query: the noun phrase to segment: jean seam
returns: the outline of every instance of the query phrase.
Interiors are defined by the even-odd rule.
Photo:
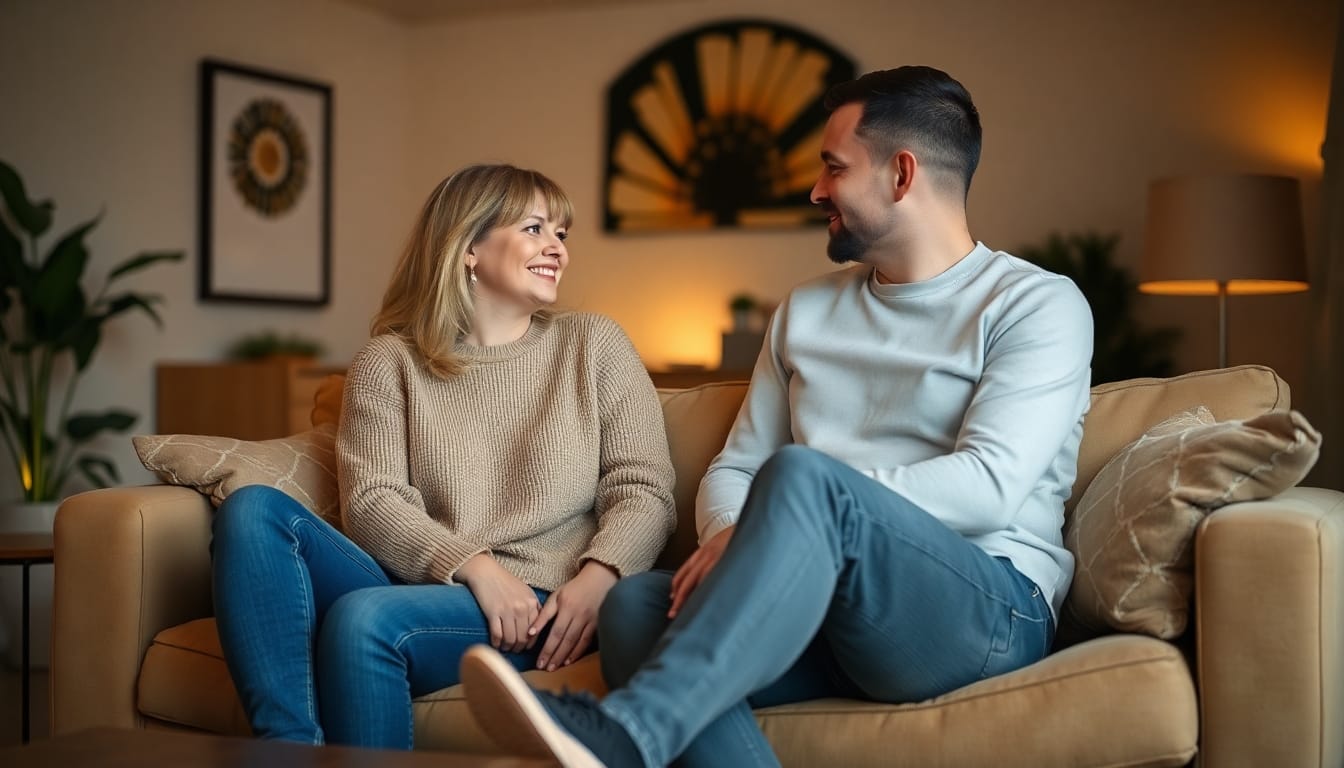
[[[922,545],[921,541],[905,534],[903,529],[864,511],[861,505],[854,504],[854,509],[860,513],[869,523],[886,531],[892,536],[945,568],[983,596],[991,601],[1012,609],[1012,602],[989,591],[977,580],[934,551]],[[867,624],[876,628],[876,618],[856,609],[853,613],[864,620]]]
[[[364,553],[370,560],[374,560],[372,556],[367,553],[350,539],[337,532],[335,536],[330,535],[334,532],[324,525],[319,525],[313,520],[297,517],[291,521],[290,529],[297,536],[297,526],[305,526],[313,533],[320,535],[337,549],[347,560],[375,578],[386,578],[386,574],[380,569],[370,569],[360,558],[350,557],[344,550],[344,544],[349,544]]]
[[[292,561],[298,574],[298,582],[302,586],[304,603],[308,614],[309,630],[310,636],[315,634],[316,624],[316,600],[310,584],[311,574],[307,568],[307,564],[300,551],[300,544],[296,535],[291,548]],[[319,742],[325,742],[325,733],[322,731],[316,707],[315,694],[316,674],[312,643],[305,643],[304,662],[306,673],[305,678],[307,682],[305,693],[307,713],[321,735]]]

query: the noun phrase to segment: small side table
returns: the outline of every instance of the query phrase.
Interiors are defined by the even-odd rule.
[[[29,743],[30,734],[30,569],[32,565],[54,563],[54,550],[53,535],[46,533],[0,533],[0,565],[22,565],[22,583],[21,657],[22,671],[22,743]]]

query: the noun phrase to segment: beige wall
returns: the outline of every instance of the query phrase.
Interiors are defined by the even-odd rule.
[[[674,32],[711,20],[758,15],[802,26],[852,54],[861,70],[920,62],[944,68],[963,81],[983,111],[985,152],[969,203],[974,236],[1007,251],[1056,231],[1119,231],[1123,259],[1137,262],[1147,181],[1167,174],[1224,171],[1284,172],[1306,182],[1310,247],[1319,248],[1320,156],[1337,8],[1330,0],[1144,0],[1077,2],[1060,0],[904,2],[876,0],[700,0],[489,16],[412,28],[327,0],[227,2],[8,0],[0,10],[0,155],[19,165],[36,191],[57,197],[65,226],[105,205],[109,213],[93,238],[98,267],[141,247],[181,247],[190,262],[145,274],[139,285],[168,295],[167,330],[155,336],[138,317],[117,327],[82,394],[90,404],[119,403],[148,415],[154,360],[213,357],[243,331],[276,326],[323,337],[339,362],[356,350],[415,207],[442,175],[467,162],[500,160],[541,168],[567,187],[579,208],[563,299],[570,306],[607,313],[625,326],[648,363],[717,362],[718,333],[728,322],[726,299],[740,289],[778,300],[791,285],[827,269],[822,230],[610,237],[599,230],[606,85],[621,69]],[[206,54],[325,80],[335,84],[334,302],[327,310],[273,310],[198,304],[195,299],[196,60]],[[1231,308],[1231,361],[1273,364],[1302,393],[1306,371],[1299,333],[1270,331],[1265,316],[1294,329],[1306,324],[1305,297],[1235,298]],[[1152,320],[1186,329],[1178,364],[1184,371],[1216,365],[1216,316],[1212,299],[1151,298],[1141,305]],[[136,479],[133,455],[119,444],[119,462]]]
[[[77,395],[75,409],[120,406],[142,414],[135,431],[153,431],[153,366],[157,361],[218,359],[231,341],[248,332],[272,328],[323,338],[333,359],[348,359],[367,336],[367,323],[390,271],[386,256],[408,224],[414,199],[405,180],[410,156],[405,139],[409,85],[404,28],[378,15],[328,0],[111,0],[3,0],[0,4],[0,156],[22,173],[33,196],[51,197],[58,205],[53,231],[61,233],[105,210],[103,220],[87,239],[93,256],[87,274],[101,278],[110,266],[143,249],[183,249],[185,262],[159,266],[127,279],[125,287],[164,295],[162,332],[141,314],[125,316],[105,326],[105,341]],[[332,244],[333,302],[322,310],[199,303],[196,299],[197,227],[198,61],[206,56],[329,82],[334,86]],[[124,435],[104,441],[128,482],[149,482]],[[1,455],[0,498],[15,495],[8,455]]]

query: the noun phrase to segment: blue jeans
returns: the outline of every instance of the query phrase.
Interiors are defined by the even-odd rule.
[[[225,659],[255,736],[317,744],[328,742],[407,750],[413,746],[411,698],[457,683],[460,657],[472,644],[490,643],[484,615],[467,587],[454,585],[406,585],[384,571],[375,560],[330,525],[281,492],[266,486],[249,486],[232,493],[216,512],[212,545],[214,597],[218,629]],[[529,652],[505,655],[521,670],[534,667],[544,636]],[[549,593],[535,589],[541,603]]]
[[[717,565],[692,594],[676,619],[668,623],[670,575],[662,571],[623,578],[608,594],[598,619],[603,673],[614,690],[601,702],[601,709],[628,730],[649,765],[779,765],[750,708],[834,696],[889,702],[920,701],[1039,660],[1049,651],[1054,629],[1049,605],[1037,587],[1003,559],[990,556],[899,495],[837,460],[802,446],[786,446],[763,465],[752,486],[733,537]]]

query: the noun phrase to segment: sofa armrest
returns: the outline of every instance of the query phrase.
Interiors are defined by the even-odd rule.
[[[55,554],[51,677],[52,733],[59,734],[96,726],[139,727],[143,721],[136,709],[136,684],[143,657],[155,635],[165,628],[212,614],[209,543],[212,510],[206,497],[192,489],[165,485],[96,490],[70,497],[58,509],[54,528]]]
[[[1338,766],[1344,759],[1344,733],[1338,726],[1344,719],[1344,494],[1333,490],[1294,488],[1269,500],[1229,505],[1206,517],[1196,533],[1196,640],[1201,709],[1201,764],[1209,768],[1236,766]]]

